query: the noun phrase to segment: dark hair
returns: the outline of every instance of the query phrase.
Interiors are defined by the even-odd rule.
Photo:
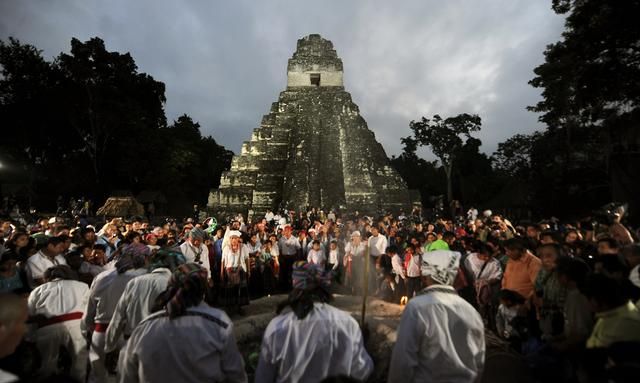
[[[65,242],[66,240],[65,236],[56,236],[48,238],[47,242],[47,246],[52,245],[52,246],[56,246]]]
[[[591,299],[608,308],[612,309],[621,306],[627,302],[628,298],[625,293],[625,290],[620,282],[603,274],[594,274],[587,278],[585,283],[581,291],[587,298]]]
[[[588,265],[582,260],[578,258],[564,257],[560,257],[557,262],[556,272],[560,275],[564,275],[570,280],[576,283],[579,287],[583,286],[586,278],[590,271]]]
[[[455,233],[450,231],[447,231],[443,233],[442,238],[445,241],[449,239],[455,239]]]
[[[139,233],[135,231],[131,231],[127,233],[123,242],[126,243],[132,243],[134,239],[134,238],[138,237],[142,239],[142,235]]]
[[[598,239],[597,243],[606,242],[611,249],[617,249],[618,247],[618,242],[614,239],[610,237],[605,237]]]
[[[90,249],[93,247],[90,245],[84,244],[82,245],[77,247],[76,250],[78,253],[82,254],[82,252],[86,249]]]
[[[74,279],[72,269],[67,265],[57,265],[47,269],[44,273],[44,277],[46,280],[59,279],[57,278],[68,280]]]
[[[93,249],[96,250],[100,250],[106,252],[106,245],[102,244],[95,244],[94,246],[93,244]]]
[[[549,248],[554,250],[556,254],[557,257],[560,258],[564,256],[565,252],[562,246],[556,243],[550,243],[548,244],[542,244],[538,246],[537,251],[538,251],[544,248]]]
[[[398,247],[394,245],[393,245],[386,247],[385,253],[389,253],[396,254],[398,253]]]
[[[520,294],[515,291],[506,289],[504,289],[499,292],[499,299],[512,302],[516,304],[524,304],[525,300],[525,298]]]
[[[523,239],[518,237],[514,237],[516,238],[511,238],[505,241],[504,240],[503,246],[504,248],[512,250],[516,250],[523,251],[527,249],[526,245]]]
[[[290,307],[298,319],[303,320],[313,308],[314,302],[319,302],[326,303],[333,300],[332,294],[326,289],[319,286],[311,290],[304,290],[296,289],[292,290],[287,299],[278,304],[275,313],[280,314],[286,307]]]
[[[552,230],[544,230],[540,235],[540,239],[544,238],[545,237],[549,237],[555,242],[557,243],[564,242],[559,240],[559,235],[556,231]]]
[[[488,246],[484,243],[481,241],[475,240],[471,242],[472,248],[476,253],[485,254],[489,254],[489,256],[492,252]]]

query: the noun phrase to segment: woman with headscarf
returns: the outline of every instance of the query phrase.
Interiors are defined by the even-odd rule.
[[[249,304],[249,300],[247,283],[250,273],[249,257],[246,248],[242,246],[241,239],[241,232],[237,231],[229,231],[229,240],[226,245],[223,245],[223,252],[221,268],[221,280],[223,284],[223,295],[222,300],[224,305],[228,307],[232,306],[236,306],[240,312],[240,307]]]
[[[363,280],[365,265],[365,259],[367,244],[361,240],[361,235],[359,231],[353,231],[351,234],[351,239],[345,246],[345,255],[343,260],[345,269],[345,283],[351,290],[353,294],[358,294],[363,292]]]
[[[39,380],[47,378],[58,373],[58,361],[61,348],[66,350],[71,359],[70,376],[80,382],[85,380],[87,362],[88,360],[87,343],[82,333],[81,326],[81,319],[86,306],[86,299],[89,287],[84,283],[71,279],[72,272],[68,265],[57,265],[46,270],[44,274],[45,283],[35,288],[29,296],[28,301],[29,316],[37,323],[38,328],[35,334],[36,345],[41,355],[41,366],[35,377]]]
[[[256,382],[320,382],[329,377],[347,377],[364,382],[373,371],[373,362],[365,349],[362,334],[357,322],[347,313],[328,304],[333,299],[330,290],[331,274],[318,265],[310,264],[304,261],[297,261],[293,268],[293,289],[287,300],[281,303],[277,309],[278,315],[269,323],[263,338],[256,374]]]
[[[195,227],[188,232],[187,237],[184,243],[180,245],[180,250],[188,263],[195,263],[200,265],[209,272],[209,280],[211,277],[211,270],[209,258],[209,252],[208,248],[204,243],[206,233],[200,227]]]
[[[208,288],[208,271],[199,265],[190,263],[179,266],[172,275],[166,290],[161,296],[163,309],[149,316],[135,328],[123,352],[120,382],[205,382],[247,382],[247,376],[244,370],[244,363],[233,334],[233,323],[223,311],[208,306],[203,299]]]

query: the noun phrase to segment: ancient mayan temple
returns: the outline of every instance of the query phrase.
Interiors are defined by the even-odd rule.
[[[383,148],[376,140],[343,84],[343,65],[331,43],[315,33],[298,40],[296,51],[288,62],[287,87],[280,95],[278,101],[272,104],[270,112],[262,118],[261,126],[254,129],[250,140],[243,143],[241,153],[233,158],[231,169],[223,173],[218,190],[211,190],[207,207],[218,213],[244,212],[251,211],[255,214],[282,207],[296,209],[309,206],[355,210],[374,213],[382,209],[389,210],[410,209],[415,201],[419,201],[419,194],[408,190],[406,184],[391,166]]]

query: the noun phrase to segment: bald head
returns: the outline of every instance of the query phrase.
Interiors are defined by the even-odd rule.
[[[20,342],[26,330],[25,322],[28,316],[27,304],[25,299],[15,294],[6,294],[0,294],[0,359],[13,353]]]

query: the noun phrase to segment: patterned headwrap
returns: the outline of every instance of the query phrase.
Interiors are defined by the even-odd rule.
[[[153,270],[159,268],[167,268],[171,270],[175,270],[178,266],[186,263],[186,259],[178,247],[171,247],[162,249],[155,253],[151,255],[149,265],[150,263],[150,269]]]
[[[148,246],[138,243],[130,243],[132,244],[125,245],[122,250],[122,254],[116,262],[115,266],[119,275],[133,268],[137,268],[142,267],[145,263],[146,258],[149,254],[150,250]]]
[[[190,230],[188,236],[192,239],[197,239],[204,240],[206,235],[206,233],[201,229],[197,227],[194,227],[194,228]]]
[[[422,255],[421,270],[421,274],[424,276],[428,276],[435,281],[444,285],[452,285],[458,272],[461,257],[461,253],[445,250],[436,250],[434,251],[426,252]]]
[[[207,287],[208,275],[208,271],[195,263],[187,263],[179,266],[174,272],[168,284],[167,290],[164,294],[166,310],[170,318],[175,318],[184,314],[187,308],[198,305],[203,300]]]
[[[293,265],[292,280],[293,288],[300,290],[313,290],[319,287],[329,291],[331,280],[331,273],[325,271],[323,267],[319,265],[309,263],[305,261],[298,261]]]

